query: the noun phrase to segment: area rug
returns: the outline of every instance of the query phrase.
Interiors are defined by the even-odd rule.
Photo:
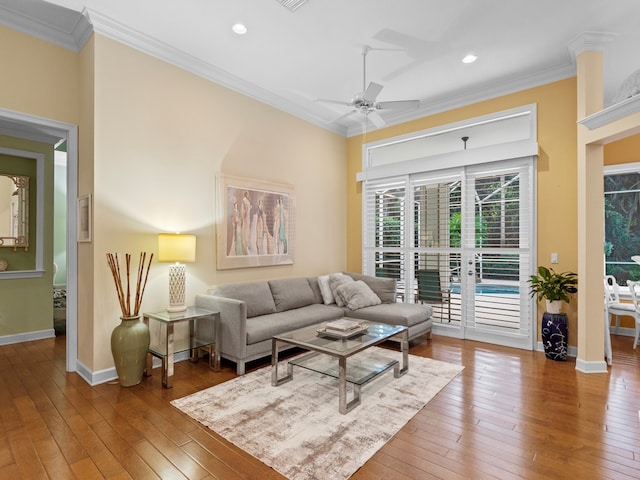
[[[409,372],[400,378],[394,378],[392,369],[362,387],[360,405],[346,415],[338,413],[338,380],[295,366],[293,380],[277,387],[271,386],[271,367],[266,367],[207,389],[171,402],[176,407],[288,478],[294,480],[317,479],[347,479],[360,467],[461,371],[464,367],[409,354]],[[372,347],[358,355],[373,355],[401,359],[398,351]],[[278,372],[286,373],[284,361]],[[354,392],[349,389],[348,401]]]

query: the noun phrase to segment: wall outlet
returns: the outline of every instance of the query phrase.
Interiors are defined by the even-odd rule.
[[[556,253],[552,253],[551,256],[551,263],[553,264],[557,264],[558,262],[558,254]]]

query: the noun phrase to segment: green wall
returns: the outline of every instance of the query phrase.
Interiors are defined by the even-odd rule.
[[[53,329],[53,314],[52,293],[53,273],[51,269],[53,253],[53,146],[37,142],[0,135],[0,147],[39,153],[44,155],[44,244],[43,259],[45,271],[41,277],[13,279],[0,277],[0,344],[3,336],[47,331]],[[9,271],[24,269],[32,271],[35,267],[36,241],[36,207],[37,203],[36,180],[36,162],[19,157],[3,156],[0,159],[0,168],[4,171],[30,175],[30,217],[29,248],[27,252],[22,249],[0,248],[0,255],[9,262]]]

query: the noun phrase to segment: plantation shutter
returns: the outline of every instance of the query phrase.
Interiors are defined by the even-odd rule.
[[[487,331],[511,337],[514,345],[518,347],[518,338],[530,338],[532,319],[527,279],[531,268],[531,254],[530,249],[532,208],[534,204],[530,163],[513,167],[469,172],[466,178],[466,188],[473,192],[472,213],[465,219],[468,235],[466,247],[472,252],[475,278],[475,295],[464,297],[474,305],[466,305],[474,314],[468,318],[466,326],[468,331],[466,337],[483,339]],[[516,290],[511,285],[518,285]],[[513,290],[519,294],[514,296]]]
[[[396,278],[398,285],[398,295],[400,301],[404,298],[406,229],[407,225],[405,211],[406,207],[407,177],[398,177],[364,183],[363,190],[363,271],[376,276]]]
[[[398,301],[427,303],[433,307],[433,320],[455,336],[457,331],[461,337],[531,349],[533,335],[531,302],[528,292],[528,276],[531,270],[532,257],[530,240],[533,226],[533,161],[529,158],[485,165],[365,181],[363,185],[363,272],[381,277],[392,277],[398,281]]]

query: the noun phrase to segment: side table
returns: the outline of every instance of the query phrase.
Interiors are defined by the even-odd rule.
[[[217,344],[219,340],[220,316],[219,312],[209,310],[193,306],[182,312],[170,313],[165,310],[152,313],[143,313],[143,322],[149,326],[151,321],[159,323],[160,336],[153,335],[147,356],[145,375],[150,377],[152,369],[152,357],[156,356],[162,360],[162,383],[165,388],[171,388],[174,371],[174,355],[179,352],[190,351],[190,361],[198,362],[198,349],[207,347],[209,355],[209,368],[218,372],[220,368],[220,350]],[[174,334],[175,325],[186,321],[189,326],[189,337],[175,341]]]

